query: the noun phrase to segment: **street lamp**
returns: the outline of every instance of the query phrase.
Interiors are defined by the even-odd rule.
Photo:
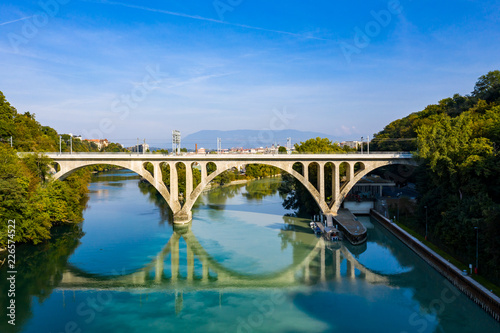
[[[397,219],[398,223],[400,219],[400,215],[399,213],[400,209],[399,205],[400,207],[400,200],[402,193],[403,192],[399,192],[397,195],[398,199],[397,204]]]
[[[478,233],[479,227],[474,227],[475,230],[476,228],[476,264],[475,273],[478,274]]]
[[[427,206],[424,206],[425,210],[426,218],[425,236],[425,240],[427,240],[428,234],[428,220],[427,215],[428,217],[427,210]]]

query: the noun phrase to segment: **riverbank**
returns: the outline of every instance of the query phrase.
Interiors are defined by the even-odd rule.
[[[275,178],[280,178],[282,174],[277,174],[277,175],[259,178],[244,179],[234,180],[228,183],[224,184],[212,183],[208,184],[202,192],[207,192],[217,188],[233,186],[234,185],[239,185],[246,184],[250,182],[262,179]]]
[[[88,167],[90,171],[93,175],[97,174],[114,170],[123,170],[124,168],[122,167],[110,165],[96,165],[94,166],[90,166]],[[106,168],[101,168],[102,166],[106,166]]]
[[[406,231],[376,211],[372,209],[370,215],[374,218],[413,251],[417,254],[442,275],[489,314],[496,320],[500,322],[500,299],[499,297],[476,281],[470,276],[466,275],[460,270]]]

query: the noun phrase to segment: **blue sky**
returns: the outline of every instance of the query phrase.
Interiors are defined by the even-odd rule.
[[[471,91],[478,77],[500,67],[500,1],[434,1],[400,0],[398,6],[392,1],[262,1],[258,0],[158,1],[43,0],[39,1],[5,1],[0,4],[0,89],[19,112],[34,112],[40,122],[59,131],[93,137],[101,136],[124,143],[135,142],[135,138],[145,138],[152,144],[168,141],[172,129],[179,129],[184,135],[205,129],[277,129],[286,128],[323,132],[341,139],[353,139],[379,132],[388,123],[455,93],[466,94]],[[276,114],[287,114],[277,123]]]

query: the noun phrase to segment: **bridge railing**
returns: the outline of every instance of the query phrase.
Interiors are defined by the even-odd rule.
[[[206,156],[215,155],[213,156],[236,155],[250,156],[269,155],[275,156],[306,155],[378,155],[382,154],[387,155],[408,155],[413,154],[412,152],[402,151],[371,151],[370,153],[364,152],[336,152],[334,153],[330,152],[298,153],[288,154],[266,153],[240,153],[236,152],[216,154],[214,153],[205,153],[185,152],[178,155],[171,153],[162,153],[148,152],[144,153],[130,152],[36,152],[41,154],[62,155],[66,156],[69,155],[100,155],[133,156],[141,155],[172,156],[194,156],[192,155]],[[35,152],[18,152],[19,155],[26,154],[31,154]]]

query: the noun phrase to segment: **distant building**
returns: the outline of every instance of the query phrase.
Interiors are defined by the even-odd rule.
[[[85,141],[96,144],[99,150],[100,150],[103,148],[108,146],[109,144],[108,140],[106,139],[86,139],[82,140]],[[81,136],[80,139],[81,141]]]
[[[384,179],[377,175],[373,175],[369,176],[367,175],[362,178],[359,182],[355,184],[351,190],[348,195],[348,200],[353,195],[359,195],[363,197],[370,198],[374,198],[383,196],[383,187],[395,187],[396,185],[392,180],[388,180]]]
[[[198,148],[198,154],[206,154],[206,149],[204,148]]]
[[[144,153],[149,151],[150,149],[149,145],[145,143],[144,143],[142,144],[141,144],[127,148],[129,150],[132,152]]]
[[[352,149],[358,149],[361,145],[361,141],[344,141],[340,143],[340,147],[342,147],[346,146]]]

